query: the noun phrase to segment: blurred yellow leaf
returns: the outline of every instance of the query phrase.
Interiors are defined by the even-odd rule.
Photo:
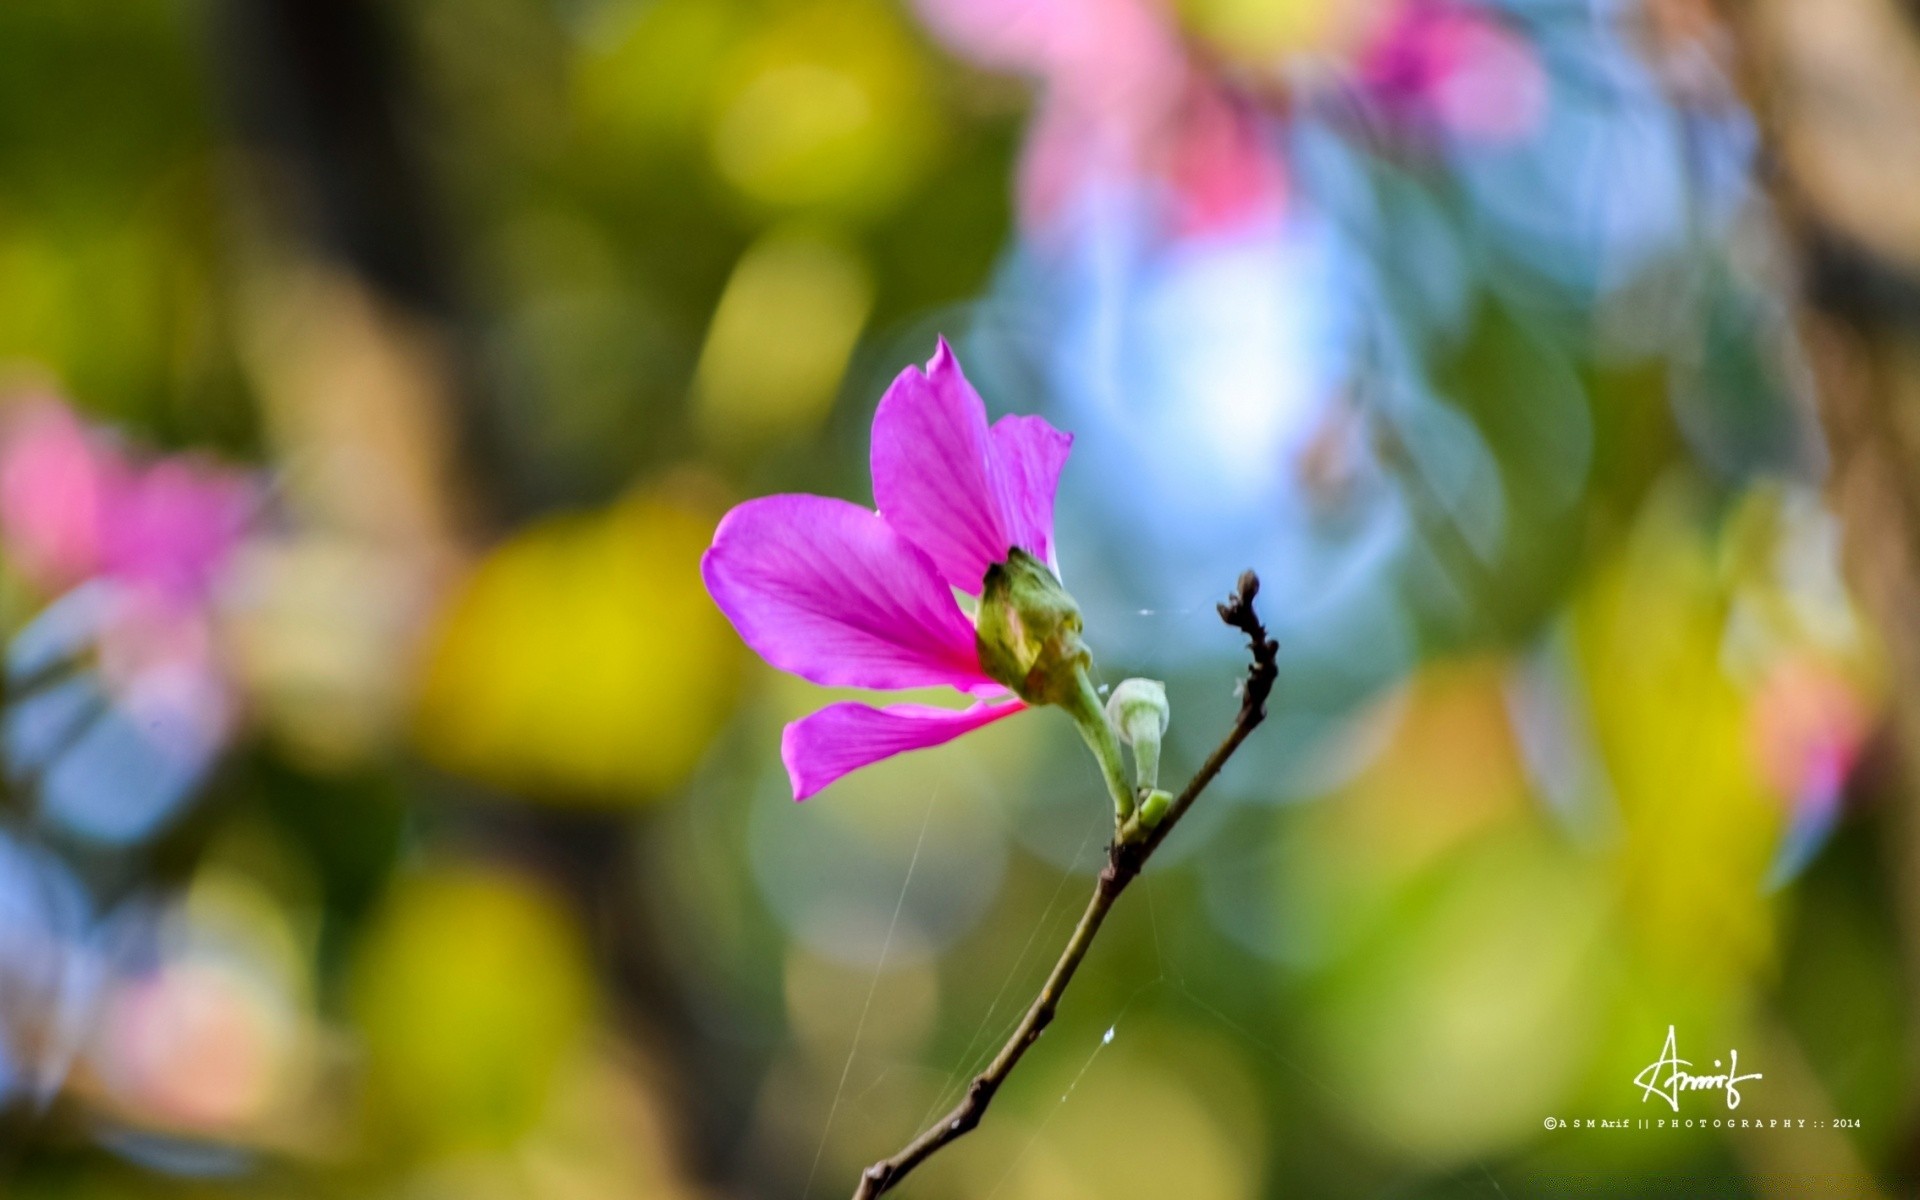
[[[1357,1130],[1379,1140],[1383,1148],[1449,1164],[1496,1152],[1528,1137],[1539,1116],[1563,1102],[1580,1077],[1602,1005],[1607,911],[1604,873],[1540,829],[1518,826],[1488,832],[1439,867],[1420,890],[1401,897],[1401,910],[1320,985],[1307,1012],[1336,1099]]]
[[[583,1041],[590,1016],[591,990],[585,952],[577,929],[557,903],[524,880],[465,866],[415,876],[400,883],[358,950],[353,977],[353,1010],[365,1042],[372,1112],[382,1133],[439,1146],[507,1144],[526,1132],[542,1116],[559,1072]]]
[[[620,803],[653,798],[684,782],[731,709],[739,665],[738,643],[701,584],[697,563],[711,536],[713,517],[677,500],[643,493],[600,513],[552,517],[529,526],[492,552],[460,587],[446,610],[428,662],[419,705],[418,730],[425,753],[447,768],[563,803]]]
[[[636,153],[652,143],[669,143],[697,133],[718,63],[743,34],[748,22],[733,0],[661,0],[643,6],[636,17],[626,7],[617,10],[631,22],[616,37],[582,55],[574,75],[575,107],[581,122],[589,131],[604,131],[627,153]]]
[[[1177,5],[1184,23],[1220,49],[1240,59],[1264,59],[1281,55],[1337,50],[1350,41],[1364,21],[1375,18],[1384,6],[1377,3],[1334,3],[1329,0],[1183,0]]]
[[[1390,725],[1390,733],[1376,758],[1332,797],[1293,813],[1284,827],[1273,891],[1287,935],[1286,953],[1298,966],[1337,956],[1371,935],[1394,913],[1403,896],[1446,859],[1483,838],[1537,820],[1507,714],[1503,689],[1508,663],[1489,657],[1432,661],[1377,705],[1371,720]]]
[[[794,232],[777,231],[761,238],[742,256],[725,288],[710,327],[698,370],[696,415],[703,435],[716,446],[762,445],[812,432],[829,408],[872,301],[872,280],[863,260],[835,240]]]
[[[1782,823],[1781,804],[1767,791],[1751,748],[1749,700],[1723,665],[1730,596],[1716,574],[1704,516],[1687,490],[1672,485],[1653,494],[1623,555],[1600,570],[1575,605],[1575,635],[1594,731],[1620,817],[1623,840],[1616,859],[1625,910],[1653,963],[1684,969],[1690,984],[1710,993],[1770,954],[1772,921],[1763,886]]]
[[[822,0],[790,8],[738,48],[720,74],[711,112],[711,153],[721,175],[754,201],[777,207],[818,207],[861,212],[883,207],[919,174],[931,153],[937,119],[916,66],[923,58],[896,14],[867,0]]]

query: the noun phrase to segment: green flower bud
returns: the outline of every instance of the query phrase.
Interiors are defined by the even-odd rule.
[[[988,569],[976,618],[976,647],[984,673],[1030,704],[1060,706],[1073,721],[1095,757],[1115,807],[1117,822],[1125,822],[1133,813],[1133,794],[1126,784],[1119,746],[1088,675],[1092,657],[1081,639],[1082,619],[1076,603],[1044,563],[1023,550],[1014,549],[1007,560]]]
[[[1076,603],[1045,565],[1026,551],[1013,549],[1009,559],[990,568],[985,579],[976,622],[976,645],[985,674],[1030,704],[1064,704],[1079,697],[1080,679],[1091,658],[1081,639],[1082,619]]]
[[[1115,687],[1106,705],[1107,718],[1123,742],[1133,748],[1136,787],[1142,791],[1150,791],[1157,786],[1161,742],[1170,720],[1170,710],[1163,682],[1131,677]]]

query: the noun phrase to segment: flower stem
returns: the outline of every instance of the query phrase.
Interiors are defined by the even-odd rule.
[[[1098,763],[1115,806],[1117,825],[1124,824],[1134,811],[1133,790],[1126,777],[1119,742],[1108,720],[1104,706],[1083,665],[1075,670],[1075,688],[1061,704],[1074,722]]]

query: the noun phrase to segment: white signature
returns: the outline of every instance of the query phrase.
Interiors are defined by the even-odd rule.
[[[1633,1081],[1643,1092],[1643,1102],[1655,1095],[1666,1101],[1674,1112],[1679,1112],[1679,1096],[1682,1091],[1725,1089],[1729,1109],[1737,1109],[1741,1102],[1738,1084],[1764,1078],[1760,1073],[1741,1075],[1738,1069],[1738,1051],[1730,1049],[1725,1073],[1692,1076],[1679,1068],[1692,1066],[1691,1061],[1680,1058],[1677,1053],[1675,1028],[1670,1025],[1660,1057],[1637,1074]],[[1721,1060],[1715,1058],[1713,1066],[1721,1067]]]

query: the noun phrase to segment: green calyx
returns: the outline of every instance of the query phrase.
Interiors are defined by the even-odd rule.
[[[1015,548],[1007,560],[988,569],[976,619],[976,647],[985,674],[1031,705],[1056,705],[1068,713],[1096,758],[1116,809],[1116,822],[1124,823],[1133,814],[1133,790],[1126,781],[1120,746],[1089,675],[1091,656],[1081,639],[1082,619],[1076,603],[1045,564],[1026,551]]]
[[[1046,566],[1026,551],[1014,548],[1007,560],[990,568],[984,582],[976,624],[976,644],[981,663],[988,676],[1031,704],[1067,704],[1079,691],[1078,679],[1092,659],[1081,639],[1082,619],[1076,603]]]

